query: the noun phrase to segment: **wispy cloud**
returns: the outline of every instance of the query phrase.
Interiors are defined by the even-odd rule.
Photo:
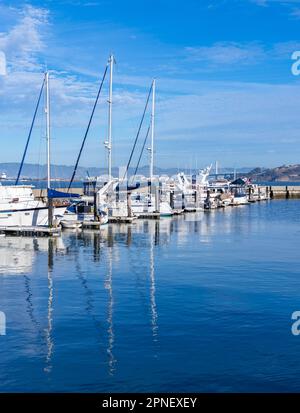
[[[255,3],[260,6],[266,6],[269,4],[275,3],[280,4],[286,5],[290,4],[294,5],[295,4],[299,4],[300,2],[299,0],[249,0],[253,3]]]
[[[268,6],[277,5],[282,6],[287,9],[287,13],[292,17],[296,19],[300,19],[300,8],[295,6],[299,5],[300,7],[300,0],[251,0],[249,1],[259,6],[268,7]]]
[[[26,6],[20,10],[16,10],[17,22],[13,28],[6,33],[0,33],[0,50],[5,53],[9,72],[20,69],[25,70],[32,70],[37,69],[38,64],[36,54],[42,51],[44,47],[43,36],[42,31],[43,27],[47,26],[48,20],[48,11],[40,8],[35,8],[31,6]]]
[[[226,65],[239,64],[243,65],[256,63],[264,57],[264,50],[262,46],[258,44],[252,43],[221,42],[217,42],[211,46],[190,47],[186,47],[187,57],[193,61],[204,62],[214,65]]]
[[[266,148],[291,138],[295,149],[298,144],[300,127],[297,106],[298,87],[295,79],[295,85],[257,83],[234,76],[241,66],[247,74],[256,70],[264,71],[265,61],[288,60],[293,50],[300,49],[300,42],[290,41],[267,45],[259,42],[239,41],[206,43],[202,45],[164,44],[139,30],[100,23],[96,20],[57,25],[49,10],[27,6],[23,8],[10,9],[10,21],[0,35],[0,48],[7,56],[8,69],[7,76],[0,76],[0,100],[1,134],[8,140],[13,137],[21,149],[28,128],[42,79],[46,56],[51,62],[51,107],[55,157],[55,162],[72,162],[75,157],[96,95],[102,68],[107,57],[107,45],[118,45],[118,50],[114,78],[113,112],[115,161],[120,164],[126,160],[145,101],[148,86],[154,73],[160,75],[157,82],[157,161],[173,163],[173,159],[170,155],[170,144],[174,158],[181,159],[183,147],[188,151],[193,148],[211,161],[217,149],[223,152],[224,163],[230,164],[233,151],[247,151],[248,159],[257,159],[258,155],[265,156]],[[87,156],[86,164],[99,164],[99,154],[104,155],[102,143],[105,139],[107,118],[106,85],[91,132],[98,148]],[[230,80],[224,80],[222,69],[228,70]],[[214,74],[218,81],[208,80],[206,74]],[[17,156],[13,147],[10,160],[15,160]],[[195,71],[206,70],[205,77]],[[0,152],[4,158],[10,149]],[[295,157],[299,155],[296,150],[292,152]]]
[[[188,47],[185,48],[186,57],[189,61],[197,63],[198,62],[203,64],[202,68],[206,67],[220,71],[224,69],[232,68],[237,69],[244,66],[251,65],[260,65],[265,61],[269,62],[280,59],[283,60],[288,61],[292,53],[296,50],[300,50],[300,41],[291,41],[279,42],[267,46],[259,43],[218,42],[213,44],[210,46]]]
[[[2,51],[0,51],[0,74],[1,76],[5,76],[7,72],[6,63],[6,56],[4,52]]]
[[[290,15],[296,19],[300,19],[300,8],[293,8],[291,12],[290,11]]]

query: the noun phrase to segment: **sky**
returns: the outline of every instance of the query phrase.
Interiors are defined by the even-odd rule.
[[[300,49],[300,0],[78,0],[13,1],[1,0],[0,5],[0,131],[1,141],[0,162],[17,162],[21,159],[45,70],[50,71],[51,115],[51,155],[53,163],[71,165],[75,162],[109,55],[113,53],[116,61],[113,76],[113,167],[127,164],[152,79],[156,78],[155,165],[162,167],[203,167],[218,160],[221,167],[270,167],[286,164],[300,163],[300,115],[299,111],[300,77],[292,73],[292,53]],[[107,160],[104,144],[108,131],[108,81],[107,77],[79,165],[107,167]],[[45,163],[45,118],[42,106],[38,112],[26,162]],[[148,109],[133,165],[135,163],[150,121],[150,112]],[[146,166],[149,156],[146,150],[141,163]]]

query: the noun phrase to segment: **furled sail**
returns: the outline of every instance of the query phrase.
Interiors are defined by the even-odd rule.
[[[54,189],[48,189],[47,192],[48,199],[59,198],[79,198],[80,196],[80,194],[65,192],[58,191]]]

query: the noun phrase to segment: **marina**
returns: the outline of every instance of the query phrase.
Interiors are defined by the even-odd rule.
[[[109,407],[134,411],[148,407],[190,407],[209,411],[235,407],[240,410],[261,405],[262,395],[274,396],[276,407],[289,408],[284,397],[300,391],[300,282],[299,259],[300,229],[300,129],[298,97],[300,69],[300,53],[295,35],[299,30],[300,0],[188,1],[182,4],[171,0],[147,3],[142,0],[80,0],[56,1],[7,0],[0,4],[0,128],[1,132],[0,171],[0,406],[15,410],[74,407],[83,411]]]
[[[110,223],[131,223],[136,219],[158,219],[184,213],[191,213],[244,205],[276,198],[300,198],[299,187],[258,185],[254,183],[246,176],[237,177],[236,169],[231,179],[220,176],[218,160],[212,174],[212,164],[189,175],[182,171],[172,176],[154,174],[156,99],[156,79],[152,80],[141,119],[127,164],[125,168],[119,167],[119,177],[112,176],[112,158],[113,148],[112,131],[113,74],[115,57],[110,54],[104,72],[70,180],[66,188],[53,188],[51,165],[50,102],[51,93],[49,71],[45,72],[22,158],[15,182],[11,185],[5,183],[7,175],[2,173],[3,184],[0,183],[0,221],[3,234],[12,233],[16,235],[60,235],[60,228],[78,230],[87,228],[97,230],[103,225]],[[77,171],[90,129],[107,74],[109,74],[108,105],[108,137],[104,144],[107,155],[107,174],[93,177],[88,174],[80,187],[73,186]],[[19,184],[22,180],[22,173],[37,115],[42,99],[44,99],[44,115],[46,132],[47,188],[35,188],[32,184]],[[146,149],[147,140],[151,143],[147,149],[149,160],[149,176],[138,174],[141,159]],[[147,113],[149,117],[149,125],[139,154],[137,147]],[[136,151],[139,157],[133,174],[129,172]]]
[[[7,334],[0,339],[0,391],[45,392],[164,392],[171,388],[176,392],[231,392],[300,391],[300,369],[297,339],[290,332],[291,323],[290,314],[298,306],[300,285],[298,268],[299,224],[299,200],[264,202],[232,208],[185,214],[158,220],[136,220],[130,224],[109,224],[96,231],[63,231],[61,237],[12,237],[0,238],[0,301],[7,318]],[[289,233],[288,237],[282,243],[282,233]]]
[[[61,233],[61,229],[59,226],[58,228],[45,226],[10,226],[6,227],[4,226],[0,226],[0,234],[8,235],[23,236],[59,236]]]

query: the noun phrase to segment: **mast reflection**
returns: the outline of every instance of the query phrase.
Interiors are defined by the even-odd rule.
[[[105,287],[108,292],[108,302],[107,319],[108,327],[107,331],[108,335],[108,344],[107,351],[109,360],[108,361],[108,367],[110,375],[114,375],[115,370],[116,360],[113,353],[115,337],[114,335],[113,312],[114,308],[113,289],[112,278],[113,262],[112,247],[108,245],[107,254],[108,254],[107,259],[108,265],[107,275],[105,281]]]
[[[150,297],[151,317],[152,333],[154,341],[158,341],[158,326],[157,322],[158,316],[156,302],[155,293],[156,295],[155,273],[154,250],[154,245],[157,245],[156,242],[159,242],[159,223],[155,221],[155,229],[154,234],[150,233]]]
[[[47,269],[48,269],[47,273],[48,287],[48,295],[47,318],[47,327],[45,331],[46,333],[46,342],[47,350],[46,361],[46,365],[44,369],[45,372],[50,373],[52,369],[52,365],[51,363],[53,351],[54,344],[52,336],[53,324],[53,315],[52,317],[53,309],[53,281],[52,277],[54,256],[54,244],[53,246],[54,241],[51,237],[48,240],[48,265]]]

